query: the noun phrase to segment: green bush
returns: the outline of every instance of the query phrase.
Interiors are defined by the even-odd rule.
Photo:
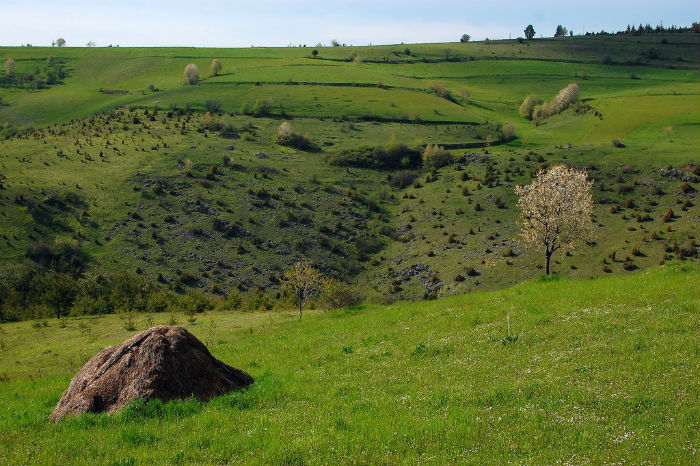
[[[454,156],[448,151],[437,145],[429,145],[428,143],[422,154],[423,165],[427,167],[438,168],[445,166],[454,162]]]
[[[387,180],[391,186],[399,189],[403,189],[411,185],[418,175],[418,170],[400,170],[387,176]]]
[[[214,304],[212,299],[199,290],[195,289],[189,289],[181,301],[180,304],[182,310],[187,317],[188,321],[193,322],[196,320],[198,314],[214,308]]]
[[[276,134],[276,141],[278,144],[306,151],[313,151],[317,149],[307,134],[302,135],[294,131],[292,124],[285,120],[280,126]]]
[[[210,99],[205,102],[205,110],[208,112],[213,113],[217,113],[221,110],[222,104],[221,100]]]
[[[326,309],[336,309],[353,306],[357,306],[363,302],[364,298],[362,294],[358,289],[338,280],[333,280],[321,296],[320,301],[321,306]]]
[[[390,170],[416,168],[420,167],[422,159],[422,155],[420,151],[416,149],[412,149],[403,144],[390,144],[384,147],[379,147],[361,146],[356,148],[346,149],[340,151],[330,158],[330,164],[337,166],[349,166],[353,167]]]

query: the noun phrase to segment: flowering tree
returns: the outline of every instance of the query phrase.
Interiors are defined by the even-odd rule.
[[[186,84],[194,85],[199,82],[200,77],[196,64],[191,63],[186,66],[184,72],[184,80]]]
[[[559,113],[570,106],[570,105],[578,100],[580,96],[580,89],[577,83],[572,83],[568,85],[564,89],[560,90],[555,99],[557,110]]]
[[[294,138],[296,134],[292,126],[288,121],[283,121],[279,127],[276,134],[276,139],[279,144],[284,145],[288,145]]]
[[[521,105],[520,110],[520,114],[526,118],[530,115],[529,119],[540,120],[544,119],[562,112],[579,99],[580,95],[580,89],[577,83],[571,83],[561,90],[553,99],[540,105],[534,105],[534,101],[528,95]]]
[[[13,58],[8,58],[4,63],[4,67],[5,69],[7,74],[13,74],[16,69],[16,63]]]
[[[533,113],[536,103],[532,96],[528,95],[521,104],[519,108],[519,112],[521,116],[529,120],[533,119]]]
[[[509,139],[514,138],[515,136],[515,127],[514,123],[510,122],[508,122],[503,126],[502,131],[504,138]]]
[[[210,73],[212,76],[216,76],[222,71],[223,67],[221,61],[218,59],[213,59],[211,64],[210,67]]]
[[[299,310],[299,318],[302,318],[303,309],[310,298],[314,295],[329,287],[332,283],[332,280],[321,277],[318,271],[305,261],[301,261],[296,263],[285,272],[283,278],[283,289],[291,293],[294,297]]]
[[[465,105],[465,111],[466,109],[466,105],[469,103],[471,94],[469,90],[465,88],[462,88],[461,91],[461,95],[464,101]]]
[[[578,242],[587,240],[591,236],[594,226],[592,219],[593,215],[592,181],[587,181],[587,171],[574,169],[562,164],[552,167],[546,172],[541,170],[531,184],[526,186],[516,186],[515,190],[519,197],[518,205],[522,211],[521,224],[523,241],[528,245],[544,247],[545,257],[545,274],[550,274],[550,260],[553,253],[561,248],[573,248]]]

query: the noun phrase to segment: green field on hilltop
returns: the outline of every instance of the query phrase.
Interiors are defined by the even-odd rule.
[[[207,344],[215,356],[250,373],[257,380],[252,387],[203,403],[196,401],[135,403],[117,415],[88,414],[51,424],[46,418],[78,368],[102,346],[117,343],[129,336],[116,316],[49,320],[46,326],[33,327],[29,321],[0,326],[1,359],[0,461],[4,464],[147,464],[152,463],[195,464],[553,464],[560,460],[576,464],[630,463],[697,464],[700,411],[698,407],[700,276],[694,267],[665,267],[632,274],[584,281],[536,281],[497,292],[479,293],[435,301],[349,308],[329,312],[311,311],[301,320],[293,313],[244,313],[228,311],[201,315],[193,325],[177,314],[176,319]],[[137,321],[138,330],[167,322],[168,315],[142,316]]]
[[[697,34],[688,33],[665,36],[607,37],[575,37],[562,40],[500,41],[459,44],[412,44],[404,46],[321,47],[316,58],[311,55],[312,48],[201,49],[183,48],[0,48],[0,58],[14,58],[21,73],[40,68],[50,56],[65,62],[69,76],[60,84],[39,92],[28,93],[20,89],[2,90],[5,106],[0,109],[0,121],[23,126],[38,126],[65,121],[129,103],[179,104],[200,103],[214,95],[223,100],[225,111],[238,111],[242,101],[259,97],[272,98],[284,104],[292,115],[361,116],[369,109],[383,117],[400,116],[405,109],[409,115],[416,112],[425,120],[441,120],[460,109],[460,86],[470,89],[472,104],[466,110],[497,121],[513,115],[524,95],[533,94],[546,99],[569,82],[578,81],[586,98],[624,94],[633,95],[683,93],[698,96],[696,65],[700,60]],[[434,80],[443,80],[458,102],[442,102],[439,98],[427,99],[419,94],[430,90]],[[195,63],[204,79],[196,88],[182,87],[182,70],[187,63]],[[210,61],[215,58],[221,59],[223,70],[219,76],[207,78]],[[367,104],[383,94],[398,107],[384,108]],[[355,90],[344,87],[378,85],[396,92],[381,92],[365,89]],[[321,98],[321,112],[303,104],[314,97]],[[129,91],[125,94],[100,94],[99,89]],[[152,84],[161,91],[150,97],[147,87]],[[284,86],[305,83],[310,86],[297,89]],[[353,55],[362,58],[362,63],[352,63]],[[327,90],[325,84],[346,85]],[[434,110],[446,112],[435,117]],[[657,51],[649,58],[649,49]],[[353,105],[342,105],[349,99]],[[257,84],[261,89],[248,88]]]

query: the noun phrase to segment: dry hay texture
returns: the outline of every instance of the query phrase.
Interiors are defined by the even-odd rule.
[[[70,385],[59,401],[49,419],[56,421],[67,415],[75,415],[85,412],[96,413],[106,411],[111,414],[123,408],[131,401],[139,398],[148,399],[156,398],[165,401],[193,396],[205,400],[254,383],[253,378],[245,372],[227,365],[212,356],[205,345],[183,327],[157,326],[141,333],[118,345],[105,348],[90,360],[71,381]]]

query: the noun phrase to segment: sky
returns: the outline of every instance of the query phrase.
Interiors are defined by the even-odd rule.
[[[123,0],[119,1],[81,0],[0,0],[0,46],[30,44],[37,46],[50,45],[53,39],[63,36],[68,46],[84,46],[91,40],[98,45],[230,47],[306,45],[329,44],[333,40],[350,45],[386,44],[458,41],[461,34],[468,33],[473,40],[512,38],[522,36],[526,25],[533,24],[537,36],[551,37],[559,23],[578,34],[585,31],[620,30],[631,24],[689,25],[698,21],[700,6],[697,0],[586,0],[525,0],[435,1],[399,0],[379,1],[302,0],[294,1],[270,0],[227,1],[219,0]]]

